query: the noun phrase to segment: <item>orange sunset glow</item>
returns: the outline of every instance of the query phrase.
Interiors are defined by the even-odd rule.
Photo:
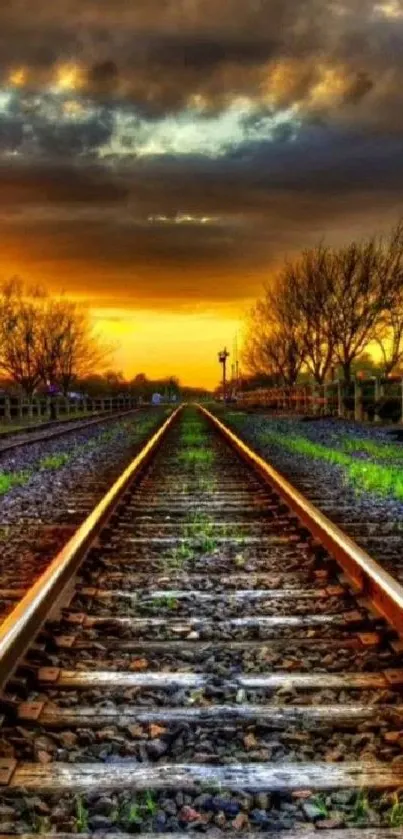
[[[213,0],[97,3],[93,0],[63,0],[55,5],[46,0],[22,0],[0,9],[0,216],[3,280],[14,274],[85,303],[97,331],[115,346],[111,365],[130,377],[141,371],[152,377],[176,374],[183,383],[215,387],[220,376],[216,351],[242,337],[245,314],[284,257],[324,240],[332,245],[388,227],[401,212],[401,50],[388,47],[403,40],[401,3],[333,3],[230,0],[218,10]]]

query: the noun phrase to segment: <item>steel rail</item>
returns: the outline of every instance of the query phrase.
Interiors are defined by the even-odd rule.
[[[306,498],[284,477],[248,446],[222,422],[213,414],[201,405],[196,405],[199,409],[221,433],[234,449],[253,467],[258,470],[264,481],[274,487],[279,493],[289,508],[295,512],[299,519],[330,553],[341,566],[349,578],[359,590],[359,594],[369,599],[376,609],[399,633],[403,632],[403,587],[364,550]]]
[[[0,438],[0,456],[16,449],[31,445],[35,443],[44,442],[72,433],[75,431],[79,432],[94,425],[109,421],[122,419],[127,416],[138,412],[140,408],[133,408],[125,411],[121,411],[113,413],[106,413],[84,420],[76,419],[66,420],[59,424],[57,428],[52,427],[54,423],[47,423],[40,426],[31,427],[31,430],[24,429],[9,435],[3,433]],[[18,439],[7,442],[3,445],[2,440],[8,441],[14,435],[23,438],[26,433],[29,439]]]
[[[130,483],[144,466],[154,452],[181,409],[181,405],[174,411],[148,441],[81,525],[22,599],[0,626],[0,688],[4,686],[51,611],[60,599],[67,585],[77,570],[99,530],[107,521]]]

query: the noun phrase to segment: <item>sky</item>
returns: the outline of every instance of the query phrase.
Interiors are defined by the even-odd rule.
[[[231,351],[236,333],[241,341],[243,317],[283,259],[323,239],[331,245],[386,229],[403,214],[403,1],[350,0],[101,0],[13,0],[0,6],[0,279],[16,274],[55,292],[64,291],[88,307],[97,330],[115,345],[114,366],[130,376],[142,371],[151,376],[176,374],[187,384],[214,386],[219,378],[217,353],[225,343]]]

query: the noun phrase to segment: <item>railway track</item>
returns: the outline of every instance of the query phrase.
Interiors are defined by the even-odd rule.
[[[234,429],[251,445],[257,445],[264,456],[269,457],[277,468],[286,476],[290,476],[293,483],[307,498],[373,557],[403,585],[403,528],[401,510],[401,504],[397,498],[393,501],[393,494],[385,491],[384,499],[380,493],[372,502],[366,492],[360,493],[354,485],[339,474],[333,480],[332,472],[324,469],[322,464],[313,458],[292,454],[280,445],[271,447],[269,455],[265,443],[259,444],[259,431],[254,438],[252,429],[236,424]],[[395,435],[402,434],[401,430],[385,427],[383,430]],[[228,421],[225,413],[219,412],[224,422]],[[328,445],[332,447],[330,428]],[[304,436],[304,424],[301,424],[301,435]],[[270,427],[270,418],[268,413],[266,418]],[[253,411],[247,411],[247,416],[253,415]],[[229,417],[230,426],[234,428],[234,424]],[[393,465],[399,467],[398,458]],[[383,438],[382,443],[388,443],[387,438]],[[323,438],[319,437],[318,442],[323,442]],[[380,430],[377,426],[374,430]]]
[[[21,454],[12,452],[2,457],[0,473],[33,477],[28,485],[17,485],[10,493],[0,494],[0,623],[44,570],[57,552],[92,510],[150,434],[152,427],[163,421],[163,413],[157,410],[115,418],[115,422],[106,422],[89,429],[80,428],[69,438],[28,446]],[[63,465],[63,457],[67,457],[68,468],[61,473],[58,464]]]
[[[106,414],[104,413],[90,419],[65,421],[58,423],[45,423],[46,427],[42,431],[38,425],[37,430],[32,429],[25,432],[21,430],[12,434],[2,434],[0,440],[0,455],[7,454],[24,446],[53,439],[79,431],[104,422],[115,421],[138,412],[139,409],[122,410]]]
[[[403,591],[388,575],[210,415],[186,408],[171,415],[0,628],[0,671],[3,687],[0,738],[0,834],[100,834],[164,833],[172,838],[193,830],[211,837],[227,832],[250,837],[259,832],[312,839],[322,828],[331,839],[388,839],[402,835],[403,817],[403,665],[399,632],[403,627]]]

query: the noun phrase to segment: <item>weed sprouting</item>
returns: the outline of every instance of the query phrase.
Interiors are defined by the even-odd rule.
[[[76,815],[76,828],[78,833],[84,833],[88,832],[89,826],[89,818],[88,809],[84,803],[83,799],[81,795],[75,795]]]
[[[367,823],[370,810],[369,800],[367,791],[363,789],[359,789],[354,802],[353,811],[349,822],[356,825],[364,825]]]
[[[215,479],[209,476],[205,476],[199,475],[197,478],[196,483],[194,487],[198,491],[212,494],[216,488],[216,484]]]
[[[67,464],[70,459],[69,454],[65,453],[58,453],[46,456],[39,461],[39,467],[42,469],[57,469]]]
[[[186,524],[185,529],[186,536],[191,539],[194,547],[205,552],[214,550],[217,544],[215,533],[214,523],[204,512],[196,511],[191,516]]]
[[[146,790],[145,795],[144,807],[149,814],[153,816],[157,811],[158,808],[155,799],[154,795],[152,791]]]
[[[318,810],[323,818],[328,818],[329,812],[324,794],[318,794],[310,799],[312,803]]]
[[[140,812],[140,808],[136,800],[134,800],[128,804],[127,815],[127,820],[130,824],[137,823],[142,821],[141,813]]]
[[[191,446],[180,452],[179,459],[185,466],[205,468],[211,466],[214,458],[213,452],[209,449],[200,448]]]
[[[198,704],[204,699],[205,695],[204,688],[199,688],[190,692],[190,693],[187,700],[187,704],[190,705]]]
[[[30,479],[33,474],[31,470],[26,470],[20,472],[0,473],[0,495],[5,494],[15,487],[25,485]]]
[[[147,601],[143,601],[142,607],[150,611],[157,611],[161,608],[166,608],[170,610],[176,610],[178,605],[177,599],[173,596],[165,595],[161,595],[163,596],[153,598]]]
[[[33,815],[32,822],[33,833],[40,835],[43,835],[51,832],[51,827],[50,820],[48,816],[37,815],[34,811]]]
[[[390,809],[386,815],[388,825],[392,828],[403,827],[403,801],[400,801],[398,793],[394,792],[392,798],[392,805]]]
[[[145,814],[152,816],[156,814],[158,807],[153,791],[147,790],[142,794],[140,793],[139,795],[125,805],[125,809],[122,814],[123,820],[133,825],[138,825],[142,823]]]

